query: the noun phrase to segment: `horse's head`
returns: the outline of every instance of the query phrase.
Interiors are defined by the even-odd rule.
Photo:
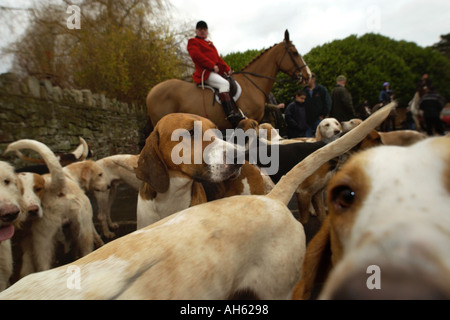
[[[280,70],[290,76],[299,80],[300,84],[307,84],[311,76],[311,72],[309,68],[304,60],[290,40],[289,33],[287,29],[285,32],[285,38],[282,44],[278,45],[283,47],[283,53],[281,53],[281,58],[278,66]]]

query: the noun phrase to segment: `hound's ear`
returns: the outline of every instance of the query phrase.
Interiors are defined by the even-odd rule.
[[[320,122],[316,129],[316,133],[315,135],[316,141],[321,141],[323,139],[320,128]]]
[[[84,166],[83,164],[82,169],[80,175],[82,187],[85,190],[89,190],[90,182],[92,178],[92,169],[91,169],[89,161],[85,161]]]
[[[286,43],[290,42],[290,38],[288,30],[286,28],[285,35],[285,41]]]
[[[301,278],[294,290],[293,295],[293,300],[308,300],[315,284],[325,281],[326,278],[331,267],[330,231],[329,218],[327,217],[323,222],[320,229],[309,243],[306,249]]]
[[[169,187],[169,176],[167,167],[162,159],[162,157],[159,148],[159,134],[156,127],[147,139],[144,147],[139,156],[136,174],[137,178],[149,184],[152,189],[159,193],[163,193],[167,191]]]

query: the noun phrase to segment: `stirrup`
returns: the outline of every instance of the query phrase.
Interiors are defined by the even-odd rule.
[[[239,123],[241,121],[245,119],[240,113],[234,113],[233,111],[233,113],[227,116],[226,119],[228,121],[231,123],[233,127],[236,127]]]

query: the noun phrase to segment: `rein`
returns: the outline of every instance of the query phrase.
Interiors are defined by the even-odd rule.
[[[203,70],[201,78],[202,91],[202,95],[203,105],[205,116],[207,118],[209,118],[209,116],[207,112],[205,100],[205,94],[204,79],[204,75],[206,71],[206,70],[207,69]]]
[[[291,77],[291,79],[284,79],[278,80],[277,78],[246,71],[236,71],[231,74],[241,74],[257,88],[261,92],[265,95],[266,102],[269,101],[269,96],[248,76],[253,76],[255,77],[268,79],[273,81],[279,83],[287,82],[291,80],[302,80],[303,76],[301,72],[303,68],[307,67],[306,62],[303,66],[299,66],[289,49],[287,42],[284,42],[285,48],[286,49],[280,61],[277,65],[278,69],[284,72],[280,66],[287,52],[291,60],[295,67],[295,71],[300,71],[299,77],[295,78],[295,72]]]

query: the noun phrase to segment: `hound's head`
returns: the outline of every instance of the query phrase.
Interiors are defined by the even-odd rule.
[[[10,239],[14,234],[15,227],[23,220],[24,216],[25,208],[22,196],[22,186],[20,181],[14,171],[13,167],[6,162],[0,161],[0,242]]]
[[[161,118],[147,139],[144,147],[140,154],[136,171],[137,177],[147,183],[157,192],[163,193],[169,189],[169,171],[176,171],[197,181],[221,182],[238,173],[243,164],[235,164],[235,153],[236,149],[234,145],[223,140],[220,132],[210,120],[193,114],[174,113]]]

